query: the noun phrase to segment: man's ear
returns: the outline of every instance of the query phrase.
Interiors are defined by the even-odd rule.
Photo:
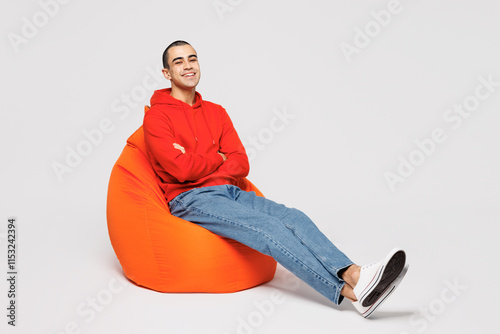
[[[162,69],[162,72],[164,76],[167,80],[171,80],[171,77],[169,71],[166,69]]]

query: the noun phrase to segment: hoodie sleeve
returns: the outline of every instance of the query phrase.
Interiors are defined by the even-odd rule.
[[[161,168],[165,172],[173,177],[180,183],[187,181],[195,181],[214,172],[223,162],[221,155],[215,152],[204,154],[199,154],[183,153],[178,149],[174,148],[175,138],[169,120],[152,114],[149,111],[144,118],[143,126],[146,145],[155,169]],[[170,182],[173,180],[166,180],[165,181]]]
[[[227,159],[217,171],[237,178],[246,177],[249,172],[249,161],[244,147],[237,133],[229,116],[224,108],[220,106],[221,110],[222,133],[220,139],[220,147],[219,151],[227,156]]]

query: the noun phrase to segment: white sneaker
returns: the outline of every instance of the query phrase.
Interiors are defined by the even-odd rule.
[[[388,287],[400,274],[405,267],[406,255],[404,251],[398,248],[394,248],[382,261],[370,265],[362,266],[360,272],[360,276],[357,284],[353,290],[357,300],[363,307],[368,307],[375,303]]]
[[[365,318],[370,317],[373,312],[391,295],[407,273],[409,265],[407,263],[404,268],[399,275],[386,289],[382,294],[372,305],[367,307],[363,307],[358,301],[354,302],[353,301],[353,305],[360,314]]]

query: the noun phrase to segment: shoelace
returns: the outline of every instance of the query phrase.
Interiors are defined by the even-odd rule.
[[[367,265],[364,265],[361,267],[366,269],[370,267],[375,265],[379,265],[380,264],[380,260],[379,262],[372,263]]]

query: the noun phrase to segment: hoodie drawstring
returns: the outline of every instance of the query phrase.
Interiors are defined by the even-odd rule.
[[[214,146],[215,146],[215,143],[214,139],[213,134],[209,125],[206,119],[206,118],[202,105],[200,104],[201,111],[206,125],[208,129]]]
[[[197,143],[198,141],[197,134],[196,121],[194,125],[193,125],[190,119],[188,116],[183,104],[181,102],[181,105],[183,109],[184,116],[185,116],[189,126],[196,141]],[[200,104],[201,111],[205,124],[207,127],[211,137],[213,145],[215,146],[215,141],[210,127],[207,121],[202,105]]]
[[[183,113],[190,128],[193,136],[195,139],[197,143],[198,141],[196,129],[196,125],[193,130],[193,126],[191,121],[187,114],[183,104],[181,102],[181,106],[183,110]]]

